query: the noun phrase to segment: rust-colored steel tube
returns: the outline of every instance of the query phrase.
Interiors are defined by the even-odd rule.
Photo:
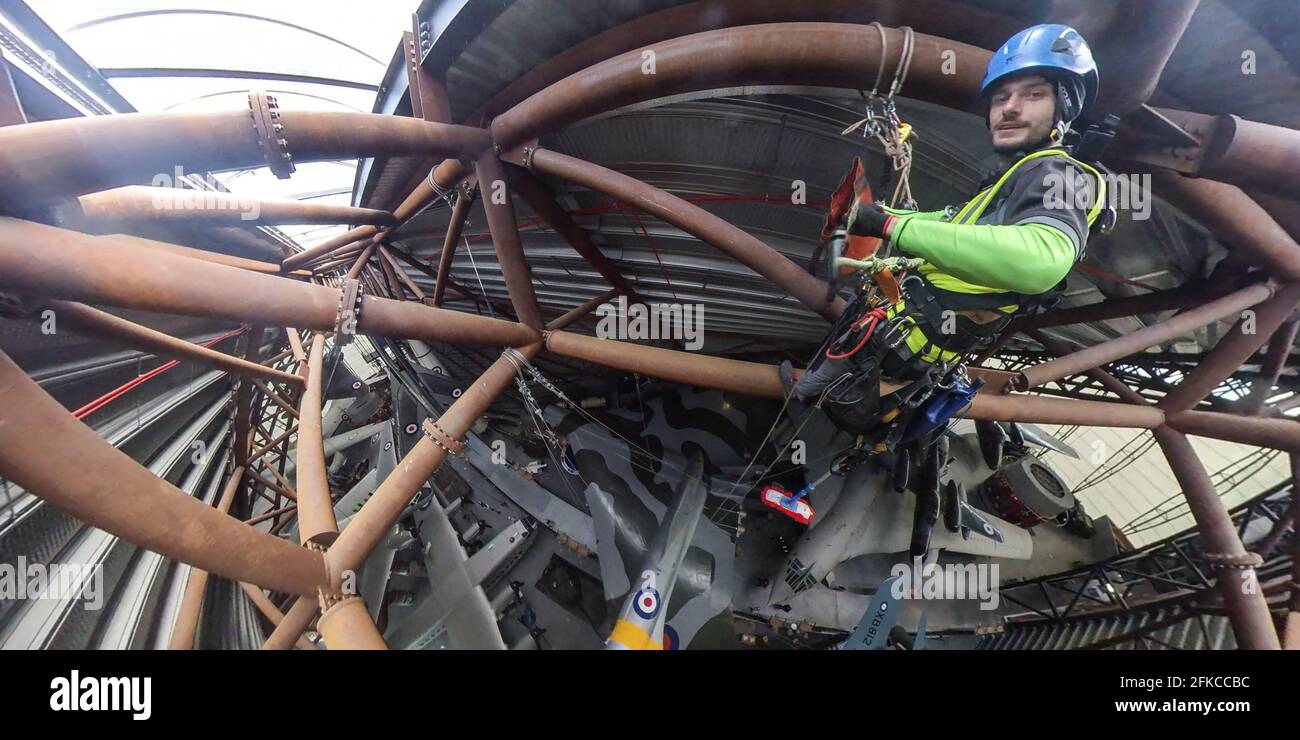
[[[378,245],[374,242],[370,242],[364,249],[356,259],[350,268],[347,274],[347,280],[357,279],[373,255]]]
[[[329,650],[387,650],[386,646],[367,610],[361,597],[351,596],[333,605],[322,614],[318,622],[318,628]]]
[[[294,224],[362,224],[390,226],[396,223],[393,215],[385,211],[288,199],[257,199],[226,192],[162,187],[126,186],[80,196],[79,202],[84,218],[90,221],[161,221],[194,224],[245,226]]]
[[[832,23],[771,23],[707,31],[655,43],[655,75],[643,74],[642,47],[579,71],[541,90],[492,120],[492,138],[504,151],[593,115],[635,103],[673,95],[745,84],[784,84],[869,89],[874,85],[880,58],[880,34],[871,26]],[[907,96],[947,106],[955,100],[971,100],[970,111],[977,103],[974,95],[992,53],[985,49],[918,33],[905,90]],[[444,190],[460,181],[469,170],[457,159],[447,159],[434,170],[433,180]],[[902,31],[886,27],[888,53],[884,64],[887,75],[897,68],[902,45]]]
[[[169,642],[169,650],[190,650],[193,646],[208,580],[208,572],[199,568],[190,567],[185,588]],[[228,514],[244,473],[244,469],[236,468],[224,486],[216,508],[223,515]]]
[[[383,279],[383,285],[388,296],[397,300],[407,300],[402,285],[397,276],[396,272],[388,260],[384,258],[381,244],[375,244],[375,256],[379,274]]]
[[[1021,331],[1097,321],[1172,310],[1186,310],[1202,304],[1208,299],[1220,297],[1232,289],[1221,289],[1216,285],[1193,284],[1134,296],[1106,300],[1095,303],[1050,311],[1021,320],[1016,326]]]
[[[600,295],[596,296],[553,320],[547,324],[547,330],[553,331],[563,329],[592,312],[599,306],[611,300],[621,293],[616,287]]]
[[[1156,440],[1167,457],[1171,469],[1180,485],[1202,537],[1202,548],[1206,553],[1244,559],[1246,551],[1225,506],[1192,446],[1183,434],[1167,427],[1152,430]],[[1256,579],[1253,569],[1226,569],[1220,571],[1216,583],[1235,633],[1240,649],[1280,649],[1279,639],[1261,588],[1246,588],[1247,582],[1244,578]]]
[[[308,361],[307,385],[302,395],[299,414],[296,480],[298,498],[299,532],[301,542],[328,545],[337,538],[338,532],[329,487],[323,442],[322,419],[322,364],[324,337],[318,332],[312,339]]]
[[[1095,368],[1086,372],[1089,376],[1097,380],[1108,390],[1116,394],[1121,399],[1127,402],[1141,406],[1148,406],[1153,405],[1139,393],[1120,380],[1101,368]],[[1071,351],[1068,345],[1038,330],[1029,329],[1025,333],[1038,342],[1049,352],[1058,356],[1068,355]]]
[[[285,259],[282,264],[282,269],[286,271],[300,267],[318,258],[326,256],[364,239],[369,239],[380,231],[375,226],[360,226],[293,255]]]
[[[195,225],[189,228],[199,233],[207,240],[216,242],[250,255],[258,255],[269,260],[282,260],[292,251],[288,244],[256,231],[254,226],[249,228],[214,225]]]
[[[531,162],[535,169],[582,185],[628,203],[697,237],[768,279],[815,312],[832,321],[843,311],[843,302],[832,295],[826,284],[760,240],[701,208],[644,182],[585,161],[544,149],[533,151]]]
[[[1230,331],[1222,337],[1216,345],[1157,405],[1168,413],[1176,412],[1193,408],[1226,378],[1240,368],[1285,321],[1300,300],[1300,284],[1281,286],[1271,298],[1258,306],[1252,317],[1239,319]]]
[[[592,337],[561,331],[547,333],[546,348],[554,353],[629,372],[635,372],[680,383],[718,389],[760,397],[782,399],[784,395],[776,367],[772,365],[716,357]]]
[[[970,407],[957,415],[962,418],[982,420],[1014,421],[1045,424],[1060,424],[1123,428],[1152,429],[1164,423],[1164,413],[1152,406],[1138,406],[1134,404],[1021,395],[998,395],[980,392],[974,399]]]
[[[1254,415],[1260,412],[1278,381],[1284,368],[1300,328],[1300,321],[1292,320],[1285,323],[1275,331],[1269,340],[1261,370],[1262,377],[1253,381],[1249,395],[1242,403],[1245,412]]]
[[[1290,198],[1300,198],[1300,131],[1290,128],[1246,120],[1234,115],[1221,115],[1216,118],[1213,138],[1207,142],[1199,170],[1201,176],[1243,187],[1256,186],[1286,195]]]
[[[380,256],[387,268],[406,288],[410,290],[417,300],[422,301],[426,298],[424,291],[413,281],[403,268],[398,265],[389,250],[380,243],[379,248]]]
[[[776,399],[785,398],[776,366],[700,355],[691,353],[555,331],[547,334],[547,349],[561,355],[675,382]],[[970,419],[1051,423],[1133,428],[1152,428],[1164,423],[1164,415],[1159,409],[1126,404],[1019,395],[998,395],[981,392],[959,416]],[[881,394],[899,389],[893,383],[881,382]]]
[[[148,253],[116,242],[112,237],[92,237],[57,228],[8,218],[0,218],[0,287],[15,292],[149,311],[315,330],[333,330],[338,316],[339,290],[280,277],[265,275],[161,252]],[[415,303],[365,297],[357,333],[403,338],[518,347],[538,340],[538,333],[517,323],[434,308]]]
[[[473,190],[461,192],[453,206],[435,278],[433,301],[433,306],[441,306],[447,285],[449,273],[453,258],[460,241],[464,226],[474,200]]]
[[[488,152],[476,161],[476,176],[485,194],[483,204],[489,229],[511,302],[521,323],[539,331],[544,327],[540,309],[532,284],[532,279],[520,241],[513,203],[513,197],[508,186],[504,166],[494,152]]]
[[[639,48],[575,73],[534,95],[493,119],[491,127],[493,141],[506,150],[595,114],[642,101],[694,91],[751,84],[798,84],[869,90],[875,83],[881,48],[881,34],[871,26],[829,23],[772,23],[720,29],[663,41],[653,45],[655,74],[645,74],[646,60]],[[907,96],[950,106],[954,99],[976,105],[975,92],[992,53],[963,43],[918,33],[905,87]],[[903,31],[885,27],[887,42],[886,72],[896,70],[903,45]],[[944,59],[952,59],[955,64],[945,66]]]
[[[0,404],[4,409],[4,421],[0,425],[0,475],[81,520],[146,549],[234,580],[244,580],[283,592],[315,594],[325,574],[321,556],[251,528],[185,494],[148,471],[77,420],[0,351]]]
[[[1102,69],[1114,70],[1115,78],[1101,89],[1096,111],[1126,114],[1142,105],[1153,93],[1164,69],[1199,4],[1199,0],[1136,0],[1120,5],[1115,23],[1102,38],[1094,39],[1094,49]]]
[[[284,616],[259,587],[241,581],[240,586],[263,616],[271,623],[273,628],[279,625],[283,621]],[[316,645],[299,635],[295,645],[300,649],[309,650],[319,650]]]
[[[56,300],[49,300],[44,303],[55,312],[56,321],[63,324],[84,335],[100,339],[108,339],[162,356],[193,362],[242,375],[301,386],[302,380],[298,376],[270,368],[194,344],[79,303]]]
[[[1258,204],[1240,189],[1232,185],[1207,179],[1187,177],[1171,172],[1155,170],[1153,178],[1157,193],[1206,226],[1212,234],[1232,251],[1244,253],[1252,263],[1265,268],[1268,274],[1283,282],[1300,282],[1300,245]]]
[[[254,379],[251,382],[270,400],[284,411],[288,413],[296,419],[298,415],[297,409],[285,399],[260,380]],[[301,384],[301,379],[296,376],[290,376],[298,379],[296,383]]]
[[[57,198],[84,194],[151,179],[159,174],[171,175],[178,166],[184,172],[216,171],[264,165],[265,160],[248,110],[198,113],[139,113],[66,119],[0,128],[0,194],[8,208],[23,209]],[[279,134],[288,141],[287,150],[296,162],[319,161],[393,155],[474,156],[489,146],[488,133],[480,129],[419,121],[406,117],[356,113],[308,111],[281,111],[279,121],[285,129]]]
[[[296,362],[303,365],[308,359],[304,350],[301,337],[295,328],[286,327],[285,330],[288,341],[290,345],[290,350]]]
[[[110,239],[119,244],[135,246],[141,248],[161,251],[256,272],[270,274],[281,274],[280,264],[259,261],[144,238],[125,234],[113,234],[103,238]],[[299,271],[289,273],[293,276],[309,277],[310,273]]]
[[[1273,285],[1260,283],[1248,286],[1223,297],[1132,333],[1023,370],[1014,381],[1015,390],[1023,391],[1056,380],[1069,377],[1123,358],[1165,341],[1177,338],[1209,324],[1237,314],[1271,297],[1274,290]]]
[[[319,602],[316,595],[303,595],[296,599],[284,617],[282,621],[278,623],[263,645],[263,650],[287,650],[301,637],[319,610]]]
[[[1300,454],[1300,422],[1289,418],[1272,418],[1248,417],[1235,414],[1189,410],[1168,414],[1167,419],[1168,426],[1182,433],[1272,449],[1284,450],[1293,454]]]
[[[787,0],[704,0],[676,6],[631,20],[588,39],[547,60],[515,80],[462,120],[466,122],[489,120],[567,76],[626,52],[647,49],[669,39],[730,27],[758,24],[814,21],[859,24],[882,20],[896,26],[908,25],[942,37],[955,39],[985,49],[995,48],[1022,27],[1013,18],[955,2],[940,0],[913,0],[902,6],[894,0],[820,0],[815,3],[792,3]],[[422,176],[416,188],[405,187],[398,195],[407,194],[424,205],[436,197],[423,174],[439,164],[438,160],[426,160],[411,168]],[[439,176],[438,183],[445,188],[452,181]],[[1147,85],[1139,71],[1127,70]],[[1125,57],[1132,56],[1132,49],[1124,49]]]
[[[253,387],[251,382],[241,381],[238,385],[235,396],[234,441],[234,451],[236,466],[243,467],[248,463],[253,439],[252,408]],[[236,351],[243,359],[256,362],[259,358],[265,329],[261,324],[254,324],[237,342]]]
[[[636,292],[593,242],[586,230],[579,226],[557,201],[546,185],[529,170],[521,167],[512,167],[509,173],[512,187],[525,201],[534,212],[548,224],[612,286],[621,293],[632,297]]]
[[[325,555],[334,587],[339,588],[344,572],[357,570],[398,519],[409,503],[445,458],[447,451],[423,435],[349,522]],[[473,382],[436,422],[445,433],[458,440],[462,438],[471,426],[516,376],[516,367],[503,355]],[[540,350],[540,342],[519,349],[522,354],[530,359]]]

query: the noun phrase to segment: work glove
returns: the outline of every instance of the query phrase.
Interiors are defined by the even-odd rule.
[[[882,238],[886,235],[889,222],[894,218],[881,207],[872,203],[865,202],[858,200],[850,212],[847,227],[850,234],[857,236],[865,236]]]

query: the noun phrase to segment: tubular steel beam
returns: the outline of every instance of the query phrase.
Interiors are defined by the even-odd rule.
[[[547,333],[546,348],[560,355],[630,372],[635,372],[675,382],[776,399],[785,398],[775,366],[708,356],[557,331]],[[1159,409],[1128,404],[1015,395],[1001,395],[978,393],[970,407],[957,416],[970,419],[1089,425],[1128,428],[1153,428],[1164,423],[1164,414]],[[899,386],[882,381],[881,395],[897,390]]]
[[[552,85],[492,119],[492,140],[505,151],[593,115],[642,101],[689,92],[747,84],[801,84],[870,90],[880,64],[882,33],[870,26],[828,23],[774,23],[721,29],[664,41],[654,46],[655,74],[645,74],[646,59],[638,48],[576,73]],[[907,80],[907,96],[945,105],[964,99],[974,111],[978,102],[972,91],[977,90],[991,52],[970,45],[917,33]],[[884,69],[896,70],[903,45],[903,32],[892,28],[882,29],[888,44]],[[953,59],[956,64],[944,66],[944,59]]]
[[[655,75],[644,74],[642,49],[637,48],[579,71],[537,92],[492,120],[492,140],[504,151],[578,121],[631,104],[679,94],[747,84],[781,84],[826,86],[850,89],[871,89],[881,58],[881,36],[874,27],[833,23],[772,23],[706,31],[654,44]],[[918,33],[907,81],[907,96],[947,106],[955,100],[971,100],[970,111],[978,104],[974,94],[991,54],[985,49]],[[459,182],[468,171],[462,162],[449,158],[436,168],[431,179],[443,190]],[[897,70],[904,34],[897,29],[885,28],[888,49],[884,65],[885,71]],[[404,208],[416,210],[437,196],[427,180],[402,203]]]
[[[1276,330],[1269,339],[1262,367],[1262,377],[1253,381],[1250,394],[1242,403],[1244,412],[1256,416],[1263,408],[1265,403],[1277,384],[1300,329],[1300,320],[1293,320],[1288,321]]]
[[[1014,390],[1024,391],[1042,384],[1072,376],[1126,357],[1156,345],[1185,335],[1190,332],[1243,311],[1273,296],[1273,285],[1260,283],[1252,285],[1143,329],[1025,369],[1013,381]]]
[[[310,596],[303,595],[297,598],[280,623],[276,625],[274,630],[263,645],[263,650],[286,650],[293,646],[307,628],[319,610],[319,603],[314,594]]]
[[[57,321],[84,335],[98,339],[108,339],[158,355],[185,361],[190,361],[245,376],[301,386],[303,381],[299,376],[270,368],[173,337],[166,334],[79,303],[54,300],[49,300],[44,304],[54,310]]]
[[[299,373],[308,359],[303,346],[301,337],[296,329],[286,326],[285,331],[290,347],[289,352],[293,354],[294,360],[299,366]]]
[[[532,284],[532,278],[522,249],[513,204],[513,197],[507,182],[504,166],[494,153],[488,152],[475,162],[477,179],[485,194],[483,201],[486,218],[508,293],[516,314],[524,325],[540,331],[544,326],[539,305]]]
[[[1104,37],[1095,41],[1101,69],[1116,70],[1116,82],[1103,86],[1095,109],[1101,113],[1126,114],[1139,107],[1153,94],[1163,71],[1198,5],[1199,0],[1140,0],[1122,4],[1121,16]]]
[[[202,503],[149,472],[76,419],[44,391],[0,351],[0,405],[4,407],[5,421],[0,427],[0,475],[81,520],[143,548],[234,580],[245,580],[278,591],[314,595],[326,576],[321,556],[254,529]]]
[[[433,306],[442,306],[450,269],[455,252],[459,244],[464,227],[474,200],[475,189],[462,187],[453,206],[436,273],[433,300]]]
[[[560,330],[565,328],[576,321],[587,315],[598,307],[620,294],[620,290],[616,288],[596,296],[562,315],[548,323],[546,328],[551,331]]]
[[[1020,321],[1016,325],[1016,331],[1023,331],[1134,316],[1171,310],[1187,310],[1203,304],[1206,300],[1219,297],[1240,286],[1218,284],[1206,285],[1199,283],[1133,296],[1110,299],[1094,303],[1046,312]]]
[[[188,650],[193,648],[199,618],[201,611],[208,579],[208,572],[196,567],[190,567],[181,603],[178,608],[169,643],[169,650]],[[237,467],[228,479],[217,504],[217,511],[224,515],[228,514],[245,471]]]
[[[358,278],[377,249],[377,243],[371,241],[361,252],[355,259],[346,276],[347,280],[354,280]]]
[[[1215,118],[1213,137],[1204,143],[1198,175],[1242,187],[1256,186],[1295,198],[1300,196],[1300,131],[1290,128],[1245,120],[1235,115],[1222,115]]]
[[[1269,418],[1250,417],[1227,413],[1188,410],[1167,414],[1167,426],[1185,434],[1286,451],[1295,454],[1300,454],[1300,422],[1289,418]]]
[[[217,171],[266,165],[265,155],[248,110],[195,113],[139,113],[58,120],[0,128],[0,194],[7,208],[20,209],[40,205],[56,198],[78,195],[149,180],[159,173]],[[480,129],[425,122],[404,117],[345,112],[279,111],[283,147],[296,163],[400,155],[475,156],[489,146],[488,133]]]
[[[360,226],[293,255],[285,259],[282,264],[282,269],[286,271],[300,267],[320,258],[330,256],[339,251],[362,240],[368,240],[379,233],[379,229],[373,226]]]
[[[832,322],[843,309],[843,301],[835,297],[827,285],[766,244],[704,209],[646,183],[599,166],[545,149],[537,149],[530,154],[532,168],[582,185],[628,203],[697,237],[768,279],[812,310]],[[522,165],[524,154],[507,155],[508,159],[518,158]]]
[[[424,292],[410,277],[403,268],[397,265],[391,253],[384,245],[380,244],[378,250],[381,258],[395,276],[406,288],[410,290],[417,300],[424,301],[426,297]]]
[[[227,192],[161,187],[127,186],[82,196],[78,199],[84,219],[93,222],[140,221],[179,222],[189,225],[196,224],[245,226],[295,224],[365,224],[381,226],[393,225],[396,221],[391,213],[378,210],[286,199],[255,199]]]
[[[240,586],[260,612],[274,628],[283,621],[284,615],[263,592],[261,588],[241,581]],[[319,648],[300,634],[295,644],[299,649],[310,650],[318,650]]]
[[[322,374],[324,337],[318,332],[312,339],[308,361],[307,385],[301,399],[296,465],[296,486],[298,495],[299,537],[302,543],[328,545],[338,537],[338,531],[329,487],[323,441],[322,418]]]
[[[375,248],[373,253],[379,269],[379,273],[390,297],[403,301],[407,300],[401,283],[397,276],[397,271],[393,267],[389,259],[385,259],[383,247],[379,242],[371,246]]]
[[[1270,299],[1259,305],[1252,315],[1239,319],[1229,331],[1191,372],[1186,375],[1157,405],[1168,413],[1191,409],[1235,371],[1240,368],[1287,319],[1300,301],[1300,284],[1281,286]]]
[[[266,274],[281,274],[281,268],[279,264],[258,261],[205,250],[168,243],[126,234],[113,234],[102,238],[109,239],[119,244],[169,253]],[[288,274],[295,277],[309,277],[310,273],[303,271],[295,271]]]
[[[1156,440],[1167,457],[1171,469],[1182,488],[1190,510],[1201,533],[1203,546],[1208,555],[1237,561],[1238,565],[1246,562],[1247,554],[1230,516],[1198,456],[1184,435],[1167,427],[1152,430]],[[1253,567],[1220,569],[1216,582],[1216,589],[1222,598],[1240,649],[1280,649],[1279,639]]]
[[[594,243],[586,230],[579,226],[557,201],[545,184],[529,170],[521,167],[512,167],[508,169],[512,186],[538,216],[548,224],[612,286],[620,292],[631,297],[635,297],[635,291]]]
[[[318,627],[327,647],[332,650],[383,650],[387,648],[367,610],[363,600],[355,595],[343,599],[322,613],[318,622]]]
[[[406,507],[448,454],[443,439],[436,445],[426,433],[418,441],[350,521],[325,555],[334,589],[341,585],[344,573],[359,569],[371,552],[383,539]],[[472,425],[517,375],[516,366],[503,356],[485,371],[437,420],[437,426],[452,439],[460,440]],[[519,349],[522,354],[530,359],[540,350],[540,342]]]
[[[1159,194],[1206,226],[1217,239],[1233,252],[1241,252],[1254,264],[1264,268],[1269,275],[1283,282],[1300,282],[1300,245],[1263,208],[1237,187],[1213,180],[1185,177],[1172,172],[1156,171],[1152,179]]]
[[[253,395],[251,383],[241,379],[235,394],[234,443],[234,458],[237,466],[244,467],[248,464],[252,443],[252,431],[253,427],[252,410]],[[264,327],[259,324],[251,326],[248,332],[238,340],[236,350],[247,361],[257,361],[261,349]]]
[[[816,3],[791,3],[786,0],[700,0],[636,18],[586,40],[536,66],[510,84],[462,120],[469,124],[489,120],[564,78],[625,52],[647,49],[648,45],[691,34],[713,31],[726,26],[813,21],[864,24],[879,20],[898,26],[908,25],[943,37],[957,39],[981,48],[995,48],[1023,26],[1004,15],[945,0],[916,0],[900,5],[894,0],[820,0]],[[437,197],[423,175],[415,190],[408,187],[399,194],[418,200]],[[414,169],[422,175],[440,163],[429,159]],[[450,181],[439,178],[439,184],[445,186]]]
[[[318,330],[333,330],[339,315],[340,290],[158,252],[150,254],[117,243],[110,237],[93,237],[29,222],[0,217],[0,287],[15,292],[142,310]],[[538,340],[538,332],[515,323],[426,306],[366,296],[356,332],[389,337],[518,347]]]

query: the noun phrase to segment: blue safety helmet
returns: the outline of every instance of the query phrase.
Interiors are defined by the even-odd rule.
[[[994,86],[1008,75],[1025,72],[1039,73],[1057,85],[1057,110],[1060,123],[1066,128],[1096,98],[1099,82],[1098,70],[1089,46],[1076,29],[1060,24],[1039,24],[1021,31],[1009,39],[990,59],[986,74],[981,84],[981,97],[987,104]]]

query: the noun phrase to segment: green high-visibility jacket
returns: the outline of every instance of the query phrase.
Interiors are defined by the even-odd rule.
[[[1096,169],[1073,158],[1059,146],[1034,151],[1012,164],[993,184],[981,190],[949,219],[946,210],[919,212],[885,209],[897,219],[890,238],[897,251],[927,260],[916,272],[936,288],[956,293],[975,294],[1005,294],[1008,302],[995,310],[1008,317],[1015,314],[1024,296],[1044,294],[1061,282],[1084,253],[1088,232],[1105,203],[1105,178]],[[905,340],[909,349],[927,361],[953,361],[958,355],[937,346],[914,324]],[[887,313],[891,318],[905,309],[902,300]],[[852,233],[858,202],[849,216],[849,229]]]

